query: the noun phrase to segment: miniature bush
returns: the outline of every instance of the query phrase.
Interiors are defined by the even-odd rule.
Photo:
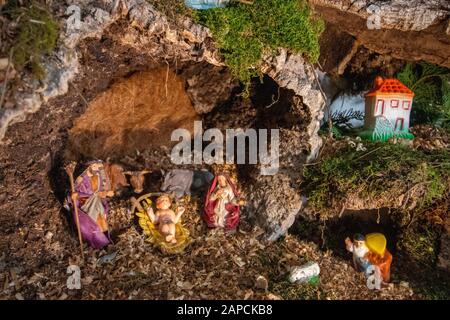
[[[56,45],[58,37],[58,25],[49,11],[45,8],[33,2],[28,6],[20,6],[13,1],[6,6],[2,12],[18,23],[16,38],[12,45],[14,66],[19,69],[26,67],[30,67],[34,75],[40,78],[43,76],[43,70],[40,61],[41,55],[51,53]]]
[[[413,124],[422,123],[427,123],[436,124],[450,129],[450,69],[423,62],[418,64],[414,64],[408,63],[401,72],[396,76],[415,93],[412,110],[411,119]]]
[[[332,136],[337,139],[341,138],[345,135],[349,135],[355,129],[351,123],[352,120],[356,120],[363,121],[364,119],[364,113],[358,110],[350,109],[340,111],[334,111],[331,115],[331,127],[329,121],[324,121],[319,131],[319,134],[324,135],[329,135],[331,129]]]
[[[397,144],[379,143],[366,143],[367,151],[357,152],[351,147],[347,146],[324,158],[316,165],[307,166],[304,171],[304,187],[307,193],[309,206],[324,215],[331,211],[339,211],[338,204],[343,204],[349,196],[356,196],[360,199],[369,200],[389,199],[393,197],[398,197],[415,187],[419,188],[423,195],[415,200],[417,207],[422,207],[444,196],[447,188],[446,184],[450,174],[450,153],[446,150],[434,151],[428,153]]]
[[[277,48],[282,47],[289,49],[296,53],[304,54],[312,63],[318,59],[320,53],[319,42],[319,36],[323,29],[323,23],[313,18],[310,10],[305,1],[295,0],[255,0],[252,5],[235,3],[226,8],[207,10],[197,12],[197,19],[211,30],[225,60],[234,75],[241,80],[248,90],[251,78],[260,75],[259,67],[263,54],[274,52]]]

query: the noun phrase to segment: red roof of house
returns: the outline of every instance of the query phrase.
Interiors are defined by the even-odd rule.
[[[366,96],[392,95],[404,95],[412,98],[414,95],[413,91],[412,91],[397,79],[394,78],[384,79],[381,77],[376,77],[375,82],[374,89],[367,93]]]

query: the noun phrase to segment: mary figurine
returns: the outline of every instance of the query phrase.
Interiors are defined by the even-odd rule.
[[[223,228],[227,231],[235,230],[239,222],[240,212],[240,207],[243,203],[243,201],[239,200],[239,195],[235,186],[227,176],[222,174],[216,176],[212,182],[207,194],[205,202],[203,218],[209,227],[214,228]]]

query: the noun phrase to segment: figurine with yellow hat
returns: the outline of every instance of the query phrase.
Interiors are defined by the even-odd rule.
[[[370,233],[365,236],[358,234],[355,235],[352,242],[348,237],[345,241],[347,250],[353,253],[353,262],[357,271],[364,272],[367,276],[367,270],[370,265],[376,266],[379,268],[382,279],[385,282],[389,282],[390,278],[390,268],[392,261],[392,254],[387,250],[386,245],[387,241],[385,236],[380,233]]]
[[[371,264],[377,266],[380,270],[382,278],[384,282],[390,282],[390,269],[392,261],[392,257],[391,253],[387,250],[386,245],[387,241],[384,235],[380,233],[372,233],[367,235],[366,236],[366,244],[369,250],[367,257]]]

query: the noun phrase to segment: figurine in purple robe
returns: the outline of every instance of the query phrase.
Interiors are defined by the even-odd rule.
[[[110,243],[109,233],[107,220],[109,208],[107,197],[115,196],[104,164],[100,161],[91,162],[87,169],[75,180],[75,193],[68,197],[68,202],[72,205],[77,205],[78,209],[80,229],[83,238],[92,248],[99,249]],[[72,211],[75,221],[75,214],[73,209]]]

